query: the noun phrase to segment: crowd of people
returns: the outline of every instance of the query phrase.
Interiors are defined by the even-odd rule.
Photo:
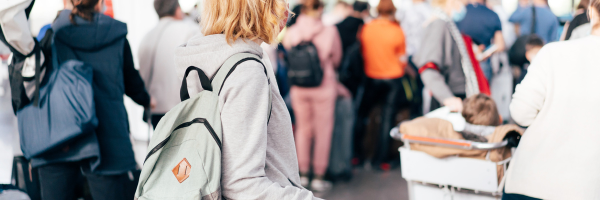
[[[528,127],[507,173],[505,199],[561,198],[590,199],[599,198],[594,186],[600,185],[599,161],[591,161],[600,151],[594,143],[597,116],[589,111],[597,109],[594,102],[600,97],[587,89],[596,85],[598,45],[600,47],[600,0],[581,0],[573,20],[567,23],[561,35],[559,21],[549,8],[547,0],[520,0],[517,10],[509,15],[498,0],[413,0],[408,6],[398,7],[390,0],[380,0],[374,9],[365,1],[338,1],[331,12],[324,14],[325,4],[319,0],[300,0],[294,8],[288,8],[282,0],[206,2],[200,14],[199,24],[186,18],[177,0],[154,0],[154,7],[160,21],[144,38],[138,52],[139,72],[135,67],[125,24],[103,14],[103,0],[64,0],[65,7],[38,40],[31,40],[18,31],[10,32],[18,20],[3,22],[1,38],[20,59],[23,73],[10,73],[15,114],[30,104],[37,104],[44,78],[71,60],[81,61],[93,69],[93,87],[96,124],[93,133],[80,136],[59,148],[30,158],[31,167],[38,172],[42,199],[73,199],[83,176],[94,199],[131,199],[140,169],[134,158],[123,96],[127,96],[146,108],[144,118],[153,127],[166,126],[163,117],[183,100],[182,78],[187,77],[190,65],[200,70],[184,82],[191,95],[211,89],[204,86],[205,77],[214,77],[227,59],[240,53],[250,53],[262,58],[259,62],[244,62],[224,77],[229,81],[220,85],[218,99],[222,135],[219,141],[221,152],[221,195],[227,199],[317,199],[311,191],[323,192],[331,189],[334,181],[351,178],[353,167],[367,166],[384,171],[400,165],[390,132],[400,121],[415,118],[442,107],[461,113],[469,123],[488,126],[513,123]],[[341,163],[346,166],[342,173],[329,169],[340,151],[346,153]],[[40,69],[39,56],[33,51],[42,51],[48,67]],[[339,112],[340,99],[352,102],[343,112]],[[25,17],[28,4],[24,7],[12,17]],[[505,71],[512,77],[509,81],[497,81]],[[353,123],[338,123],[339,118],[350,119]],[[38,58],[38,63],[24,60],[32,56]],[[270,110],[267,119],[263,110]]]

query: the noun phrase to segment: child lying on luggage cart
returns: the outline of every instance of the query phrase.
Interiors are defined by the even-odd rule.
[[[507,161],[511,156],[511,151],[510,147],[515,147],[524,130],[516,125],[501,125],[502,120],[499,114],[494,101],[486,95],[482,94],[478,94],[470,97],[464,100],[463,113],[452,113],[449,108],[443,107],[433,111],[422,117],[413,120],[402,122],[396,130],[396,134],[392,133],[392,136],[409,144],[411,150],[421,151],[438,158],[443,158],[453,156],[465,157],[500,162]],[[499,180],[503,175],[504,169],[502,165],[498,166]],[[480,148],[481,144],[491,144],[484,148]],[[509,140],[507,145],[505,140]]]
[[[489,141],[484,137],[492,134],[497,126],[502,125],[502,120],[495,103],[492,98],[484,94],[478,94],[465,99],[463,102],[463,109],[462,113],[457,113],[451,112],[449,108],[443,107],[435,110],[425,115],[426,118],[437,118],[446,120],[452,123],[453,129],[457,132],[461,133],[464,139],[479,142],[485,142]]]

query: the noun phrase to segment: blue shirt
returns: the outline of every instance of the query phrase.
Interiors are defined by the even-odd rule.
[[[549,7],[545,6],[543,7],[535,6],[536,14],[536,31],[535,33],[541,37],[547,43],[555,41],[559,39],[558,33],[559,23],[558,19],[552,12]],[[529,6],[527,7],[520,7],[513,13],[509,19],[510,22],[517,24],[519,24],[520,32],[521,35],[526,35],[531,34],[531,26],[533,22],[532,15],[532,10]]]
[[[462,33],[467,35],[471,37],[475,43],[485,45],[486,47],[490,45],[495,33],[495,32],[503,30],[499,16],[496,13],[485,6],[481,4],[476,3],[467,5],[467,13],[464,19],[456,24]]]

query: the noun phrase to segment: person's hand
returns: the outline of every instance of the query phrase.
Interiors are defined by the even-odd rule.
[[[453,112],[462,112],[463,106],[463,102],[460,98],[456,97],[449,97],[451,98],[447,98],[444,100],[443,101],[444,106],[448,107]]]
[[[152,97],[151,98],[150,103],[150,107],[151,109],[155,109],[157,105],[156,99]]]
[[[349,90],[344,86],[340,83],[337,83],[336,90],[337,94],[340,96],[347,98],[352,98],[352,96]]]

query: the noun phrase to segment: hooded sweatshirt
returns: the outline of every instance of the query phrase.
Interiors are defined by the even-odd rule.
[[[134,65],[129,45],[126,39],[127,31],[126,24],[99,13],[94,13],[91,22],[76,16],[74,20],[76,25],[72,24],[70,18],[71,10],[63,10],[51,26],[54,33],[54,46],[56,50],[56,56],[59,64],[72,59],[81,61],[93,68],[93,88],[96,116],[99,122],[94,135],[90,134],[70,144],[66,151],[58,151],[40,158],[32,159],[33,167],[46,164],[62,162],[74,162],[90,157],[91,150],[88,145],[96,142],[100,148],[100,159],[92,159],[90,168],[93,173],[103,175],[121,174],[134,169],[136,164],[130,138],[127,112],[124,105],[123,98],[125,94],[137,103],[145,106],[149,105],[150,98],[146,91],[142,80]]]
[[[251,53],[261,57],[267,69],[268,79],[261,64],[253,61],[247,61],[240,64],[230,75],[224,84],[219,97],[219,109],[221,113],[221,118],[223,134],[222,139],[222,174],[221,178],[222,194],[225,199],[270,199],[277,200],[316,199],[311,192],[301,187],[300,182],[298,164],[291,124],[291,119],[286,106],[279,92],[271,65],[259,44],[251,41],[237,40],[228,44],[224,35],[220,34],[205,36],[199,34],[193,37],[185,44],[176,49],[177,74],[182,80],[186,67],[195,66],[203,70],[208,77],[212,77],[225,61],[229,57],[237,53]],[[193,71],[187,78],[189,91],[191,95],[202,91],[197,74]],[[272,108],[269,122],[267,116],[269,92],[272,92]]]

